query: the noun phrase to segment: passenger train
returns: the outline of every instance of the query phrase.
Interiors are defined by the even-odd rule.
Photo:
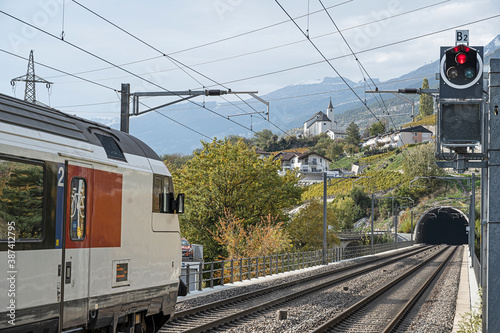
[[[126,133],[46,107],[41,106],[0,94],[0,273],[0,332],[18,332],[156,332],[173,315],[179,288],[181,267],[181,241],[178,216],[184,209],[184,196],[180,194],[175,198],[171,174],[155,152],[140,140]]]

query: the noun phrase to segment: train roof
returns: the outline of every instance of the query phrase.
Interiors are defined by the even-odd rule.
[[[159,156],[147,145],[140,140],[129,134],[111,128],[102,124],[67,114],[55,109],[31,103],[2,94],[0,94],[0,122],[7,123],[64,137],[89,143],[94,145],[101,146],[108,152],[105,140],[103,144],[102,136],[108,137],[111,136],[118,145],[122,152],[135,155],[142,156],[152,159],[160,160]],[[99,134],[101,139],[98,138]]]

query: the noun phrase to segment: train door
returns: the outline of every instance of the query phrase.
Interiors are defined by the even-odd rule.
[[[89,277],[90,257],[90,230],[93,213],[93,202],[94,170],[91,164],[68,161],[66,165],[65,194],[65,215],[63,260],[62,264],[63,274],[61,281],[63,285],[63,328],[69,328],[77,326],[86,325],[88,316]]]

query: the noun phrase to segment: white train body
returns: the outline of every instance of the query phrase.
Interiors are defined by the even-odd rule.
[[[171,176],[165,165],[149,147],[130,135],[50,109],[37,106],[0,94],[0,273],[0,329],[9,332],[59,332],[76,329],[81,331],[120,330],[155,332],[174,313],[181,267],[181,248],[178,215],[164,207],[177,201],[166,201],[174,195]]]

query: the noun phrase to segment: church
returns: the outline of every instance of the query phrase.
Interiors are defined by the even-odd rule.
[[[330,102],[326,110],[326,114],[321,111],[318,112],[312,117],[304,123],[304,127],[303,132],[304,137],[316,136],[322,133],[326,133],[332,140],[339,138],[344,138],[346,135],[345,131],[338,128],[334,119],[334,109],[330,98]]]

